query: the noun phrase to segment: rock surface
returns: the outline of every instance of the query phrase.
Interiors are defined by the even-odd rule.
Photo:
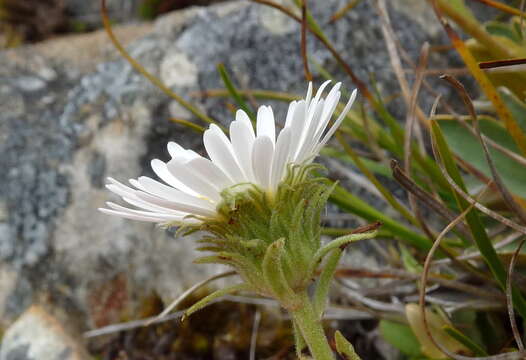
[[[112,323],[124,317],[132,318],[143,298],[155,292],[168,302],[190,285],[219,270],[215,266],[191,265],[195,247],[190,238],[179,239],[152,225],[102,215],[95,210],[113,197],[103,187],[107,175],[122,180],[142,174],[153,175],[148,165],[151,158],[167,159],[166,142],[171,138],[186,146],[200,149],[200,137],[169,121],[170,117],[195,120],[177,104],[152,86],[112,51],[97,50],[109,46],[100,32],[53,41],[0,54],[0,185],[0,322],[7,325],[32,304],[43,299],[56,307],[67,307],[82,330]],[[228,123],[232,117],[223,99],[189,97],[197,91],[223,87],[215,66],[223,62],[241,87],[301,93],[305,90],[297,24],[275,11],[246,1],[240,1],[204,8],[192,8],[160,18],[153,26],[132,26],[118,32],[119,37],[131,39],[141,37],[128,46],[129,52],[154,74],[161,77],[176,91],[223,123]],[[367,2],[362,2],[342,20],[327,28],[327,35],[363,80],[373,71],[386,96],[398,92],[398,86],[391,71],[379,25],[374,8]],[[435,31],[412,19],[406,9],[392,11],[392,21],[410,55],[415,59],[424,40],[434,41]],[[353,87],[320,43],[309,36],[308,45],[310,56],[345,81],[345,89]],[[321,24],[326,24],[331,15],[347,1],[341,0],[312,2],[312,12]],[[277,103],[277,117],[282,118],[287,106]]]
[[[41,307],[33,306],[26,311],[5,333],[0,351],[0,360],[85,360],[89,359],[88,355],[83,347],[64,327],[59,320],[48,313]]]

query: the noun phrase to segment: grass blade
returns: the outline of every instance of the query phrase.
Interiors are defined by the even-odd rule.
[[[218,71],[223,82],[227,90],[230,95],[241,109],[246,112],[250,119],[254,122],[256,117],[254,113],[242,97],[235,87],[229,76],[223,63],[217,65]]]

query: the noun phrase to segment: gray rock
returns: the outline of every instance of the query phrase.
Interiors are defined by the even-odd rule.
[[[7,322],[21,313],[39,296],[50,296],[57,307],[66,306],[82,329],[105,325],[136,312],[142,298],[155,292],[168,303],[193,283],[219,271],[216,266],[190,265],[195,253],[192,238],[178,239],[153,225],[106,216],[95,210],[113,197],[102,186],[107,175],[123,181],[142,174],[153,175],[148,162],[153,158],[167,159],[166,142],[172,139],[186,146],[202,150],[200,137],[169,121],[170,116],[199,121],[150,84],[112,51],[102,51],[107,42],[101,32],[53,41],[0,54],[0,169],[0,202],[6,210],[0,221],[0,263],[6,270],[5,282],[0,275],[0,318]],[[223,99],[190,97],[195,91],[223,87],[216,70],[216,63],[224,63],[235,81],[243,87],[300,93],[305,92],[298,25],[275,11],[246,1],[240,1],[203,8],[195,8],[171,14],[159,19],[150,33],[128,46],[130,53],[155,75],[160,76],[177,92],[226,125],[233,118]],[[327,28],[327,35],[363,80],[373,71],[386,96],[399,91],[385,49],[374,10],[368,2],[362,2],[342,20]],[[434,32],[410,17],[406,8],[392,11],[392,19],[410,55],[415,59],[423,40],[433,40]],[[309,55],[345,82],[346,90],[354,87],[321,44],[309,35],[308,42]],[[311,3],[312,11],[321,24],[326,24],[331,15],[347,1],[330,0]],[[129,39],[150,31],[150,26],[121,28],[117,36]],[[283,119],[287,105],[273,102],[278,118]],[[443,59],[437,58],[437,67],[443,67]]]
[[[85,350],[67,331],[57,319],[40,307],[34,306],[26,311],[5,333],[0,351],[0,360],[85,360],[89,359]]]

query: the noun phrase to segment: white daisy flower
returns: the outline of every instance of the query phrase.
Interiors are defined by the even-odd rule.
[[[216,214],[216,208],[222,202],[221,192],[225,189],[240,183],[252,183],[271,194],[275,192],[280,182],[285,177],[289,163],[301,164],[311,162],[334,133],[349,111],[356,96],[356,90],[354,90],[344,109],[330,128],[327,128],[341,96],[340,89],[341,83],[335,84],[324,100],[321,96],[330,81],[326,81],[312,98],[312,83],[309,83],[306,99],[290,102],[284,128],[276,135],[276,124],[271,106],[261,106],[257,113],[257,123],[255,132],[247,114],[241,110],[237,111],[235,120],[230,125],[230,140],[217,125],[212,125],[204,133],[203,140],[209,159],[201,156],[194,151],[185,149],[175,142],[168,143],[168,149],[171,159],[167,163],[155,158],[151,163],[152,169],[164,183],[145,176],[129,180],[132,187],[127,186],[109,177],[107,188],[121,197],[125,202],[137,208],[129,208],[111,202],[107,203],[108,208],[100,208],[102,212],[130,219],[162,223],[179,223],[194,224],[199,223],[199,218],[213,218]]]

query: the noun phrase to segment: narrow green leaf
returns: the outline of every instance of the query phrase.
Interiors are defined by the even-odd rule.
[[[404,354],[413,357],[422,356],[420,348],[420,344],[409,326],[404,324],[387,320],[380,320],[380,332],[383,338],[394,347]]]
[[[222,80],[230,95],[235,101],[240,108],[245,111],[252,121],[254,122],[256,118],[254,113],[237,90],[230,78],[223,63],[217,65],[218,71]]]
[[[487,176],[491,178],[491,173],[485,157],[482,146],[475,135],[456,121],[443,120],[438,122],[450,149],[454,152],[461,158]],[[504,183],[511,192],[526,199],[526,188],[524,185],[524,179],[526,179],[526,167],[518,162],[514,159],[498,150],[490,146],[489,150],[496,168]],[[479,119],[479,125],[482,133],[496,143],[513,152],[518,153],[519,150],[508,133],[506,129],[496,122],[488,119]]]
[[[288,283],[283,270],[282,258],[284,251],[284,239],[282,238],[269,245],[262,262],[263,277],[268,287],[273,291],[276,298],[278,300],[283,304],[289,304],[296,301],[296,296]]]
[[[466,220],[475,240],[477,246],[489,268],[502,289],[506,289],[506,282],[507,274],[488,236],[476,210],[472,210],[466,216]],[[436,121],[431,122],[432,135],[438,151],[447,172],[460,188],[466,192],[466,188],[453,156],[448,146],[440,127]],[[526,302],[518,290],[514,288],[513,295],[514,305],[522,316],[526,318]],[[469,207],[469,203],[452,189],[455,195],[457,203],[460,209],[465,210]]]
[[[377,108],[376,108],[378,116],[381,118],[390,130],[393,138],[399,149],[402,154],[403,152],[403,148],[404,136],[405,132],[403,128],[389,112],[383,101],[380,93],[373,78],[374,87],[376,95]]]
[[[406,270],[407,270],[411,273],[417,274],[421,274],[423,269],[423,267],[413,256],[410,252],[405,246],[401,245],[400,248],[402,261]]]
[[[426,237],[411,230],[403,225],[398,221],[394,220],[356,196],[347,191],[342,186],[337,186],[330,197],[330,201],[338,206],[342,209],[348,212],[356,215],[370,221],[382,221],[383,227],[391,231],[399,239],[422,250],[429,250],[431,246],[430,240]]]
[[[234,293],[244,290],[248,290],[250,289],[249,285],[242,283],[244,284],[238,284],[218,290],[200,300],[193,305],[188,309],[186,310],[182,319],[183,321],[187,317],[206,306],[211,302],[223,296]]]
[[[515,29],[508,24],[502,22],[496,21],[491,21],[487,23],[486,22],[485,27],[486,31],[492,35],[506,37],[515,42],[520,44],[520,36],[515,30]]]
[[[526,132],[526,104],[518,98],[511,92],[507,88],[502,87],[497,90],[502,98],[504,102],[507,106],[511,112],[514,118],[523,132]]]
[[[317,283],[314,295],[313,304],[316,313],[321,321],[321,319],[327,303],[330,287],[334,274],[340,260],[341,256],[343,252],[340,248],[336,248],[327,259],[321,272]]]
[[[488,356],[487,352],[478,344],[473,341],[468,337],[456,329],[451,326],[447,325],[443,327],[443,328],[446,333],[465,346],[473,352],[477,356]]]
[[[370,232],[353,234],[346,235],[333,240],[318,250],[315,254],[313,258],[313,264],[317,264],[332,250],[337,248],[344,247],[349,244],[353,242],[373,238],[378,234],[375,230]]]
[[[364,157],[359,157],[362,163],[367,169],[373,173],[389,178],[392,178],[392,172],[389,166],[383,164],[376,161],[371,160]],[[325,146],[321,151],[321,155],[322,155],[339,159],[345,162],[356,166],[356,164],[350,156],[345,153],[334,148],[329,146]]]
[[[396,210],[408,221],[414,225],[418,227],[418,220],[411,214],[409,210],[399,203],[389,190],[386,189],[374,175],[372,172],[370,172],[352,148],[340,135],[336,134],[337,139],[343,147],[347,154],[352,158],[356,165],[360,170],[375,187],[389,204]]]
[[[465,17],[475,21],[476,19],[471,10],[465,5],[465,1],[463,0],[449,0],[450,4],[451,7],[461,15]]]
[[[346,340],[344,336],[342,335],[340,331],[336,331],[335,334],[335,342],[337,351],[344,359],[353,360],[361,360],[361,359],[356,353],[352,344]]]

